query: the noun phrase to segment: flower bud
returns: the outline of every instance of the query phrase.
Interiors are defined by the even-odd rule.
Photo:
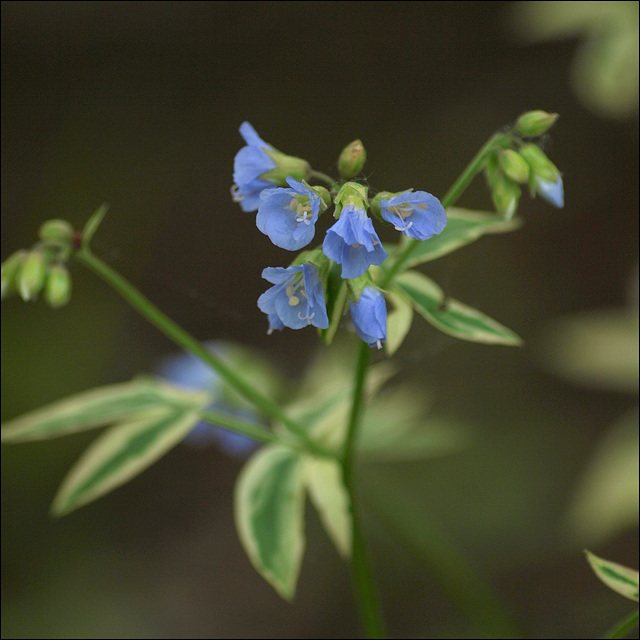
[[[18,275],[21,269],[27,254],[27,250],[19,250],[11,255],[1,264],[1,299],[3,300],[17,292],[17,287]]]
[[[308,178],[312,168],[306,160],[285,154],[272,148],[265,148],[262,150],[276,163],[275,167],[260,175],[259,178],[273,183],[279,186],[287,186],[286,177],[292,177],[299,181]]]
[[[71,279],[68,269],[62,264],[55,264],[49,270],[44,292],[44,297],[47,303],[53,308],[58,308],[64,306],[69,302],[71,295]]]
[[[516,183],[506,176],[502,175],[496,178],[492,193],[492,198],[497,211],[503,215],[508,219],[512,218],[516,211],[521,194],[521,190],[517,183]]]
[[[360,173],[366,161],[366,151],[361,141],[358,138],[346,146],[341,153],[338,160],[338,168],[343,178],[348,180]]]
[[[518,119],[515,126],[516,130],[523,136],[528,137],[538,136],[544,134],[547,130],[551,128],[559,116],[557,113],[550,113],[540,110],[534,110],[521,115]]]
[[[555,182],[561,174],[557,168],[548,158],[542,150],[536,144],[527,144],[522,146],[519,150],[520,155],[526,160],[530,168],[530,185],[535,182],[536,178],[551,182]]]
[[[74,231],[74,229],[71,224],[64,220],[58,219],[53,219],[47,221],[42,224],[39,230],[39,236],[41,240],[63,244],[70,244]]]
[[[529,165],[525,159],[517,152],[511,149],[507,149],[499,153],[498,160],[500,167],[506,176],[518,183],[525,183],[529,180],[530,170]]]
[[[329,192],[325,187],[321,186],[311,186],[305,183],[305,185],[313,191],[321,198],[322,202],[320,213],[321,214],[329,207],[332,201],[331,196]]]
[[[26,256],[19,272],[17,285],[19,293],[23,300],[28,301],[36,298],[45,284],[48,268],[48,260],[43,250],[39,249],[34,249]]]

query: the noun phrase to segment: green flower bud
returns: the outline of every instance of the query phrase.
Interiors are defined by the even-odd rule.
[[[64,306],[69,302],[71,295],[71,279],[68,269],[62,264],[55,264],[49,270],[44,292],[44,297],[47,303],[53,308],[58,308]]]
[[[329,192],[325,187],[321,186],[312,186],[307,184],[304,180],[303,184],[313,191],[321,198],[322,202],[320,213],[321,214],[329,207],[332,201],[331,196]]]
[[[522,135],[528,137],[538,136],[544,134],[547,130],[551,128],[559,116],[557,113],[550,113],[540,110],[534,110],[521,115],[518,119],[515,126],[516,130]]]
[[[264,147],[263,151],[276,163],[276,167],[260,175],[260,178],[281,186],[288,186],[285,178],[292,177],[300,182],[310,176],[311,167],[306,160],[292,156],[287,155],[274,149]]]
[[[528,162],[517,152],[511,149],[507,149],[499,153],[498,160],[500,167],[504,173],[506,175],[517,183],[525,183],[529,180],[530,170]]]
[[[382,221],[379,204],[383,199],[387,200],[397,194],[390,192],[382,191],[377,194],[370,203],[370,207],[373,214],[376,218]]]
[[[39,230],[39,236],[43,241],[64,244],[70,244],[73,236],[74,230],[71,224],[64,220],[58,219],[51,219],[42,224]]]
[[[354,182],[346,182],[340,189],[334,199],[335,207],[334,218],[339,218],[343,207],[349,204],[353,204],[356,209],[362,209],[366,210],[368,207],[367,193],[368,195],[368,187],[364,185]]]
[[[338,168],[343,178],[348,180],[356,176],[362,169],[366,161],[366,151],[361,141],[358,138],[346,146],[341,153],[338,160]]]
[[[509,219],[513,217],[516,211],[521,194],[521,190],[517,183],[506,176],[502,175],[496,178],[493,188],[492,194],[492,198],[497,211]]]
[[[17,293],[17,289],[18,275],[27,256],[27,250],[19,250],[11,255],[1,264],[1,299],[3,300],[8,297]]]
[[[526,160],[530,168],[530,184],[535,183],[535,179],[539,178],[546,181],[555,182],[561,174],[557,168],[537,145],[531,143],[522,146],[519,150],[520,155]]]
[[[34,249],[28,253],[21,267],[18,277],[17,285],[18,291],[23,300],[27,301],[35,299],[40,292],[44,285],[47,277],[48,267],[48,259],[43,250],[39,249]]]

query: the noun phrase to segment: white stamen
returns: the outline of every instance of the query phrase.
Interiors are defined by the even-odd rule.
[[[376,346],[379,350],[380,348],[381,350],[382,346],[381,340],[377,340],[376,342]]]

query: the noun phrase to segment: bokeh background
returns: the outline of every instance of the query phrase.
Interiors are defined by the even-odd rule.
[[[562,114],[545,149],[564,174],[566,206],[562,212],[524,196],[519,209],[526,226],[514,234],[488,237],[423,269],[453,295],[515,329],[527,341],[523,350],[458,343],[418,321],[396,358],[403,383],[430,397],[435,410],[473,427],[474,445],[454,455],[416,462],[363,467],[361,474],[373,554],[391,634],[400,637],[469,637],[505,635],[510,622],[483,618],[483,606],[507,609],[524,636],[535,637],[596,637],[630,611],[632,605],[601,585],[586,567],[582,547],[637,569],[637,436],[622,448],[631,459],[602,462],[599,507],[578,496],[606,442],[612,443],[637,416],[637,330],[633,330],[638,245],[637,3],[381,2],[2,2],[2,256],[33,243],[42,220],[61,216],[79,227],[102,201],[112,207],[93,244],[96,252],[133,281],[164,310],[200,338],[234,340],[262,350],[294,385],[319,345],[312,330],[266,336],[266,320],[256,307],[263,266],[285,265],[290,257],[272,245],[230,199],[233,156],[242,145],[237,126],[246,119],[276,148],[309,159],[316,169],[335,174],[335,159],[344,145],[359,136],[369,152],[366,176],[375,190],[423,189],[441,196],[487,137],[526,110],[540,108]],[[281,601],[252,569],[234,533],[231,490],[242,463],[211,448],[192,449],[182,444],[129,485],[59,521],[47,516],[49,503],[65,472],[95,435],[90,433],[48,442],[2,447],[2,637],[356,637],[359,633],[347,573],[308,508],[308,545],[295,604]],[[148,371],[173,347],[102,284],[75,265],[73,303],[59,311],[13,299],[2,303],[2,420],[72,393]],[[442,566],[448,564],[489,584],[470,602]],[[612,322],[577,336],[568,317],[598,309]],[[491,201],[479,177],[459,205],[488,210]]]

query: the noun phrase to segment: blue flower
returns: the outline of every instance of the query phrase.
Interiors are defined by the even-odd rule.
[[[281,248],[293,251],[298,250],[310,243],[315,233],[315,225],[321,208],[321,198],[311,189],[289,176],[287,182],[291,188],[275,188],[262,191],[260,196],[261,202],[258,212],[256,221],[258,229],[270,238],[273,244]]]
[[[388,256],[382,245],[370,219],[364,209],[356,208],[354,204],[348,204],[342,208],[340,219],[328,230],[323,245],[323,251],[327,257],[342,265],[342,278],[349,279],[359,277],[367,271],[370,265],[381,265]]]
[[[557,180],[553,182],[539,178],[536,181],[536,190],[544,200],[557,208],[563,208],[564,204],[564,199],[563,182],[562,177],[558,175]]]
[[[371,347],[376,346],[380,349],[382,342],[386,341],[387,331],[387,311],[384,296],[379,290],[371,287],[365,287],[362,292],[358,303],[350,302],[350,307],[351,317],[359,337]]]
[[[411,192],[407,191],[382,200],[379,202],[381,216],[405,236],[419,240],[425,240],[442,232],[447,223],[447,216],[444,208],[436,197],[424,191]]]
[[[173,354],[162,359],[157,369],[159,374],[173,384],[195,391],[206,391],[210,393],[213,401],[209,408],[225,412],[252,422],[257,422],[256,414],[248,410],[230,406],[219,399],[221,392],[221,381],[218,375],[200,360],[190,353],[185,353],[179,354]],[[210,444],[216,444],[227,454],[244,457],[259,446],[257,442],[243,435],[228,431],[204,422],[199,422],[184,439],[185,442],[196,447],[203,447]],[[225,345],[215,342],[204,344],[208,349],[217,355],[225,356]]]
[[[276,167],[276,163],[268,154],[265,149],[273,150],[273,147],[262,140],[254,129],[247,121],[240,126],[240,133],[247,144],[235,155],[232,194],[233,200],[239,203],[243,211],[248,212],[257,210],[260,202],[260,193],[266,188],[272,187],[272,183],[260,177]]]
[[[274,330],[282,330],[285,326],[294,329],[299,329],[311,324],[324,330],[329,325],[323,288],[317,267],[308,263],[298,266],[291,266],[286,268],[276,267],[270,267],[263,270],[262,277],[274,285],[258,298],[258,307],[269,317],[269,334]]]

